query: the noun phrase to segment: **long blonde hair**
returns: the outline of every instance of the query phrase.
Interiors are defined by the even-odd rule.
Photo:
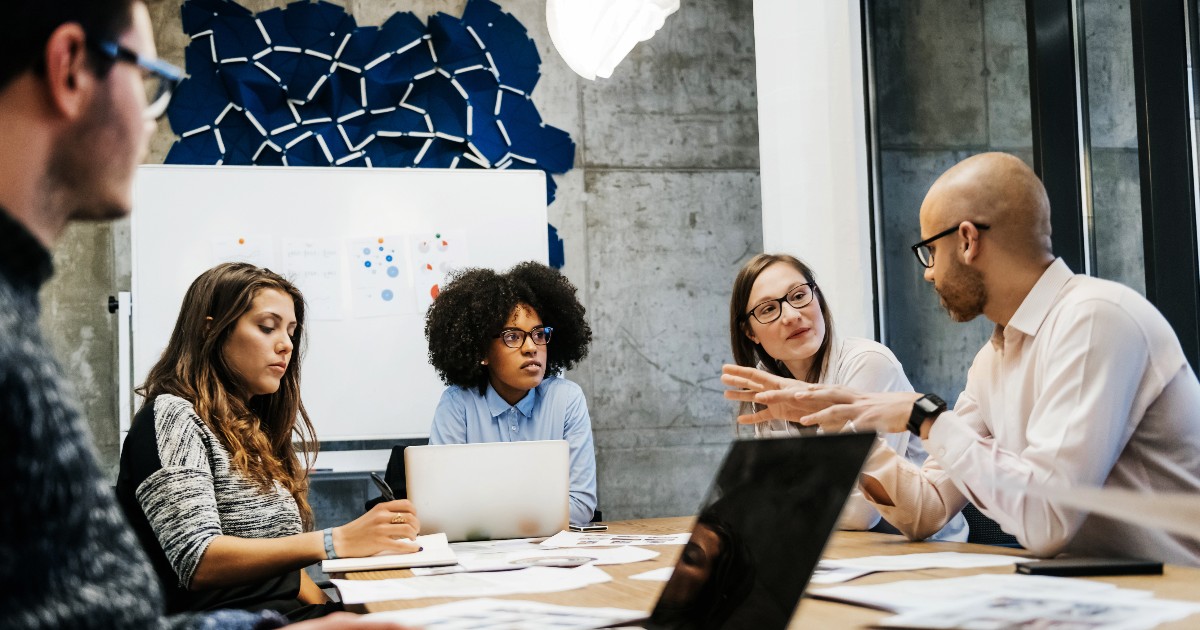
[[[231,453],[232,467],[268,492],[277,481],[294,497],[306,530],[313,526],[312,510],[307,501],[308,471],[317,450],[315,432],[300,397],[300,375],[305,306],[302,294],[292,283],[269,270],[246,263],[223,263],[203,273],[189,287],[166,349],[137,392],[150,406],[158,395],[171,394],[191,402],[197,414]],[[293,355],[276,393],[248,397],[224,357],[224,346],[240,317],[251,308],[254,297],[264,289],[276,289],[293,298],[296,317]],[[297,441],[306,461],[297,459]]]

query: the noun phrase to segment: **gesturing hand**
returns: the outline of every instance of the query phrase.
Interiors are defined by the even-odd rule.
[[[861,393],[847,387],[832,385],[810,385],[806,391],[795,392],[787,404],[797,408],[809,407],[821,409],[797,419],[804,426],[819,426],[826,432],[840,432],[848,423],[853,422],[851,430],[858,432],[896,433],[904,432],[915,401],[922,396],[918,393],[903,392]],[[764,392],[761,403],[770,405],[773,398],[782,396],[782,392]]]
[[[335,551],[341,557],[363,557],[385,552],[395,554],[413,553],[419,550],[419,546],[412,542],[420,530],[420,523],[412,503],[406,499],[387,502],[381,502],[356,520],[333,530]]]
[[[776,419],[791,421],[807,426],[820,426],[826,433],[834,433],[842,430],[848,422],[853,422],[853,431],[891,433],[905,431],[912,405],[922,394],[907,392],[864,393],[845,386],[813,384],[777,376],[761,370],[735,365],[724,365],[721,382],[734,389],[724,392],[727,399],[760,404],[765,408],[753,414],[738,415],[738,423],[749,424]]]
[[[808,415],[822,410],[829,405],[819,401],[798,398],[797,394],[808,391],[814,386],[808,383],[775,375],[758,369],[734,365],[724,365],[721,379],[722,383],[735,389],[726,390],[724,394],[727,399],[763,405],[767,407],[753,414],[739,415],[738,422],[742,424],[750,424],[778,419],[796,422]]]

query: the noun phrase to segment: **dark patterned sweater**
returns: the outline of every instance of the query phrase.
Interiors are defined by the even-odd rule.
[[[236,628],[277,627],[282,620],[274,613],[258,614],[229,611],[207,616],[164,617],[162,598],[155,576],[118,506],[92,451],[90,436],[73,395],[40,332],[38,291],[53,272],[49,252],[21,225],[0,208],[0,628]]]

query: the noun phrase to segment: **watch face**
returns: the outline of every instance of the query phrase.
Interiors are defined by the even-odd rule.
[[[941,399],[934,395],[930,394],[918,399],[916,404],[924,413],[929,414],[941,411],[946,409],[946,403]]]

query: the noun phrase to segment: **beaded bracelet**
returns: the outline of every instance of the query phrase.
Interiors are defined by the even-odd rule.
[[[337,559],[338,557],[334,548],[332,528],[327,528],[323,530],[324,542],[324,546],[327,559]]]

